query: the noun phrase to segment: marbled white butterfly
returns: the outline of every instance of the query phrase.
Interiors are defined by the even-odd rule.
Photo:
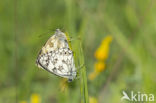
[[[72,81],[76,76],[76,70],[74,60],[73,53],[71,49],[69,48],[69,44],[68,44],[66,35],[58,29],[57,29],[53,36],[51,36],[45,44],[40,51],[36,61],[37,66],[50,72],[58,76],[63,77],[68,79],[68,81]]]

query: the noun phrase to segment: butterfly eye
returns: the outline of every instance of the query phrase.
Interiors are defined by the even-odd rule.
[[[73,80],[72,79],[68,79],[68,82],[72,82]]]

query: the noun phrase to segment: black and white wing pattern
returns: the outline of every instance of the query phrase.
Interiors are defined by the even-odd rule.
[[[41,49],[36,61],[37,66],[50,72],[56,75],[61,77],[68,78],[69,81],[72,81],[76,76],[76,70],[73,56],[73,52],[72,51],[69,47],[67,40],[66,35],[58,29],[57,29],[54,35],[50,37],[48,41],[46,43]]]

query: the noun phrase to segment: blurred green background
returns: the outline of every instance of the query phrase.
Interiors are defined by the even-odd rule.
[[[151,93],[156,96],[156,22],[156,0],[0,0],[0,66],[0,103],[80,103],[81,96],[79,79],[77,79],[73,82],[69,83],[62,83],[62,79],[44,70],[38,68],[35,64],[36,58],[40,49],[45,42],[54,32],[58,28],[67,32],[72,38],[81,37],[82,47],[83,49],[87,76],[94,71],[94,64],[96,61],[94,54],[97,49],[100,45],[102,41],[107,35],[111,35],[113,39],[109,47],[109,56],[105,62],[106,66],[104,70],[98,74],[94,80],[88,80],[88,90],[90,101],[90,103],[121,103],[122,91],[126,91],[130,95],[131,91],[150,94]],[[71,42],[74,51],[78,48],[73,45],[76,40]],[[61,91],[61,87],[66,90]],[[128,101],[124,101],[124,103],[129,103]]]

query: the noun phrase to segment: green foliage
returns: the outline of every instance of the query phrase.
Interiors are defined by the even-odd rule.
[[[25,101],[30,102],[30,98],[33,93],[37,93],[41,98],[41,103],[88,103],[89,96],[96,97],[99,103],[109,103],[120,102],[120,98],[122,97],[122,90],[128,91],[139,91],[145,93],[151,93],[156,95],[156,62],[156,28],[156,1],[152,0],[11,0],[0,0],[0,63],[1,67],[0,76],[0,103],[19,103],[24,100]],[[71,45],[75,55],[75,62],[77,68],[84,64],[85,66],[79,70],[80,75],[80,79],[76,79],[74,82],[68,83],[68,88],[62,93],[60,83],[62,79],[42,69],[38,69],[35,63],[37,55],[42,46],[45,42],[54,32],[58,28],[64,30],[68,33],[70,37],[80,39],[71,41]],[[99,46],[101,42],[106,35],[112,35],[113,41],[110,47],[110,55],[106,62],[106,69],[102,72],[93,80],[88,80],[88,76],[94,69],[95,58],[94,57],[94,53]]]

